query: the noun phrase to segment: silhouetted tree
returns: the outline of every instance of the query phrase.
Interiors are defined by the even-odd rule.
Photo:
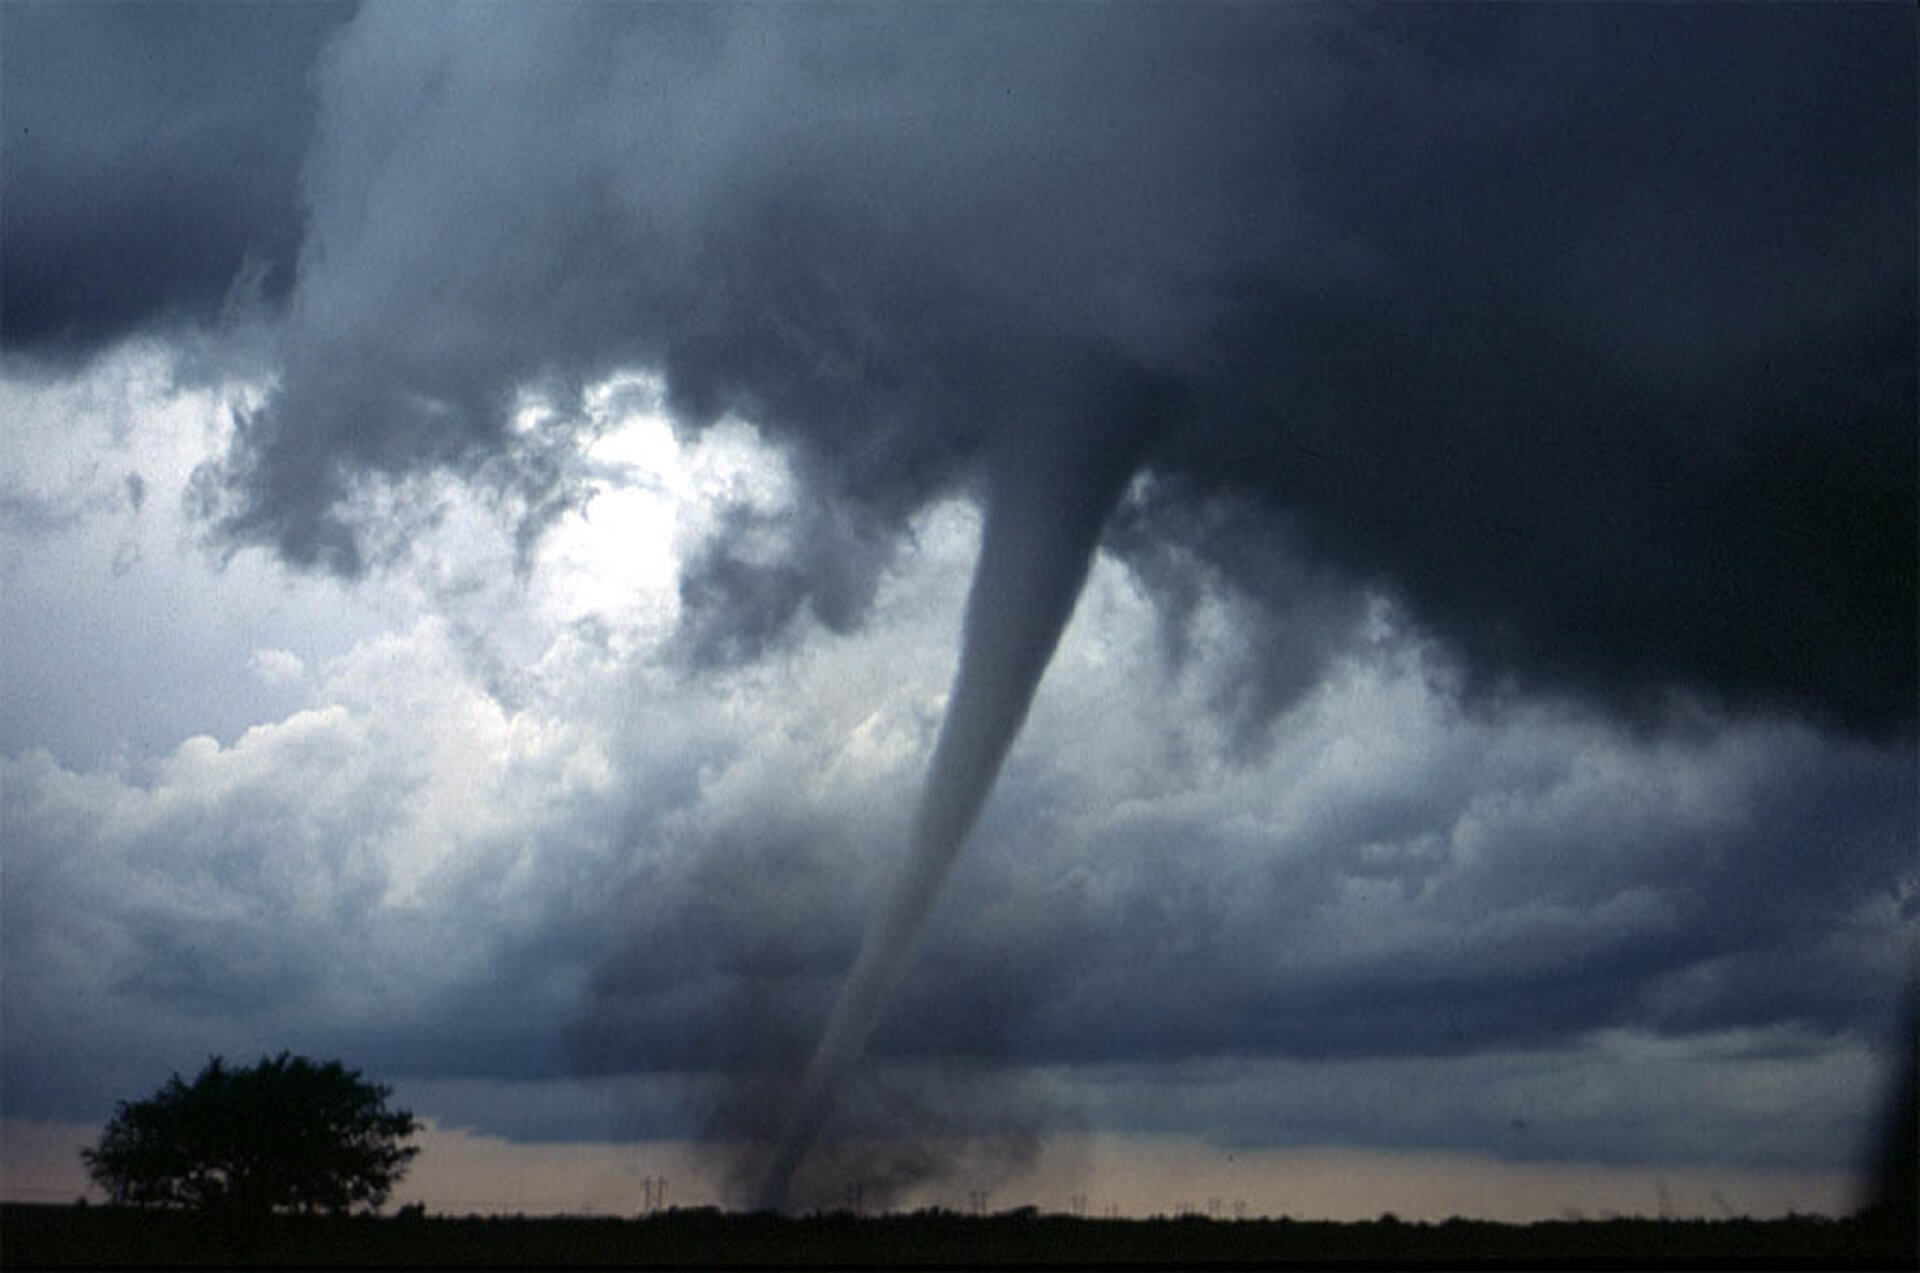
[[[378,1209],[419,1149],[402,1143],[420,1128],[408,1111],[385,1108],[391,1089],[368,1082],[336,1060],[320,1064],[284,1053],[250,1068],[231,1069],[214,1056],[190,1086],[176,1073],[152,1098],[119,1103],[97,1146],[80,1153],[90,1175],[116,1202],[260,1214],[276,1210],[342,1212],[357,1204]]]

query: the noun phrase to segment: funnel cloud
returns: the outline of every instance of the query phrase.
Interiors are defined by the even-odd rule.
[[[1104,522],[1144,447],[1174,423],[1181,402],[1177,386],[1116,375],[1095,399],[1064,420],[1043,420],[1035,431],[1004,437],[991,469],[983,540],[967,602],[959,667],[918,807],[907,852],[891,890],[874,916],[777,1139],[756,1200],[762,1208],[783,1207],[789,1181],[829,1111],[834,1091],[859,1058],[898,981],[955,857],[973,828],[1080,592]]]

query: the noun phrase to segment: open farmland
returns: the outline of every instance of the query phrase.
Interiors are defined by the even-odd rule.
[[[920,1265],[983,1267],[1129,1264],[1150,1267],[1352,1263],[1462,1266],[1911,1268],[1913,1240],[1859,1221],[1796,1216],[1777,1219],[1560,1221],[1513,1225],[1454,1219],[1440,1224],[1402,1222],[1389,1216],[1363,1223],[1210,1219],[1092,1220],[1023,1210],[979,1217],[935,1210],[871,1218],[838,1213],[799,1218],[692,1208],[639,1219],[567,1217],[275,1217],[254,1225],[227,1224],[195,1214],[108,1207],[9,1206],[0,1207],[0,1263],[6,1267],[155,1266],[537,1266],[822,1267]]]

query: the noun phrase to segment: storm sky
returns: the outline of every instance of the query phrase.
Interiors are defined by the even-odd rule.
[[[1694,1173],[1853,1172],[1869,1146],[1920,929],[1916,767],[1916,20],[1912,6],[390,6],[11,3],[0,9],[0,703],[0,1109],[10,1124],[87,1122],[206,1059],[294,1049],[363,1068],[456,1138],[725,1146],[768,1135],[905,850],[935,738],[955,697],[1022,693],[982,655],[956,686],[963,643],[1039,643],[1040,688],[858,1070],[828,1118],[811,1187],[834,1203],[843,1178],[954,1195],[1098,1135],[1248,1156],[1300,1149]]]

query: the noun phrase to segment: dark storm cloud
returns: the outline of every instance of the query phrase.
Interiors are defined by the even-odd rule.
[[[805,608],[833,632],[846,633],[866,617],[881,571],[891,558],[896,530],[858,508],[834,504],[808,491],[804,507],[772,514],[738,506],[725,511],[715,535],[682,567],[680,588],[683,616],[679,648],[697,667],[727,666],[758,659],[791,633],[795,617]]]
[[[5,348],[66,361],[134,332],[167,323],[216,321],[232,304],[285,298],[302,229],[296,178],[311,136],[313,105],[307,75],[320,45],[353,13],[351,4],[216,5],[194,3],[8,4],[0,14],[0,42],[6,49],[6,75],[0,78],[7,194],[0,217],[0,339]]]
[[[1372,52],[1391,72],[1357,81],[1337,124],[1316,135],[1296,174],[1303,198],[1368,252],[1367,286],[1309,292],[1276,275],[1256,279],[1216,328],[1218,409],[1170,464],[1259,497],[1294,520],[1310,549],[1390,585],[1488,676],[1570,687],[1631,707],[1676,686],[1877,728],[1911,720],[1914,707],[1914,70],[1911,13],[1708,9],[1674,10],[1484,10],[1472,22],[1415,9],[1389,11]]]
[[[1268,516],[1312,559],[1399,597],[1464,657],[1471,687],[1570,690],[1644,717],[1683,692],[1883,733],[1914,718],[1914,16],[1900,5],[1843,8],[1376,10],[552,8],[496,12],[474,27],[409,8],[364,13],[319,69],[323,119],[307,171],[310,220],[291,312],[285,391],[242,425],[214,503],[227,532],[351,574],[366,560],[348,508],[364,476],[474,466],[508,446],[508,407],[529,382],[558,396],[621,361],[661,367],[684,418],[737,410],[798,444],[803,476],[883,534],[929,495],[964,478],[989,438],[1059,427],[1060,385],[1094,360],[1173,378],[1191,395],[1187,426],[1151,456],[1183,503],[1232,500],[1246,533],[1208,536],[1188,508],[1142,512],[1141,552],[1179,541],[1284,615],[1294,580],[1262,571]],[[806,603],[857,618],[871,579],[802,544],[787,566],[711,562],[690,597],[753,650]],[[1272,676],[1264,707],[1312,676],[1312,659]]]

